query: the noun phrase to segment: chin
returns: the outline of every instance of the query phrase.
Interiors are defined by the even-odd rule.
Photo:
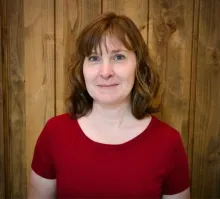
[[[112,105],[121,104],[126,101],[126,98],[122,97],[115,97],[111,96],[110,98],[110,96],[106,96],[106,97],[103,96],[101,97],[94,98],[94,101],[97,103],[107,105]]]
[[[94,100],[94,101],[100,104],[108,105],[112,105],[117,104],[121,101],[117,100],[114,100],[104,99],[98,99]]]

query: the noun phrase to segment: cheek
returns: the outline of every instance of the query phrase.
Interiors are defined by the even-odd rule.
[[[94,80],[94,79],[96,76],[96,71],[94,70],[88,69],[90,68],[87,68],[83,69],[83,72],[84,78],[86,82],[90,82],[90,81]]]
[[[133,88],[136,76],[136,71],[135,70],[131,70],[127,77],[127,82],[128,88],[129,90]]]
[[[135,73],[135,69],[131,68],[130,70],[127,70],[123,72],[124,74],[123,75],[125,80],[130,83],[133,84],[133,83],[135,79],[135,75],[136,77]]]

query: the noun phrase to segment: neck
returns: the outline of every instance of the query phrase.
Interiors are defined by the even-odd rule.
[[[123,122],[126,118],[131,118],[132,116],[131,110],[130,103],[126,103],[115,105],[106,105],[93,102],[93,108],[91,114],[88,116],[93,120],[91,121],[97,122],[100,124],[104,124],[114,128],[120,127]]]

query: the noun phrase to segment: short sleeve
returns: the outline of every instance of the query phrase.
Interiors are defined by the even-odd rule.
[[[49,179],[55,179],[56,177],[56,175],[53,160],[52,156],[51,143],[51,137],[52,133],[51,132],[52,130],[49,124],[49,120],[44,127],[42,131],[37,140],[34,151],[33,158],[31,166],[32,170],[42,177]]]
[[[170,170],[164,181],[163,186],[163,194],[166,195],[171,195],[179,193],[185,190],[190,187],[190,178],[188,160],[187,156],[182,139],[179,133],[178,133],[177,137],[175,140],[175,141],[172,153],[173,153],[171,161],[169,164],[171,165]]]

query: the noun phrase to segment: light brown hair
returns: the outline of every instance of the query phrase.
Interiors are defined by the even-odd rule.
[[[124,15],[118,15],[112,12],[108,13],[105,13],[101,15],[85,27],[80,33],[75,42],[75,51],[72,58],[72,62],[69,68],[69,78],[70,94],[67,100],[68,104],[68,111],[72,117],[79,118],[86,115],[92,110],[93,100],[87,91],[83,74],[83,63],[85,58],[91,54],[92,50],[100,48],[102,39],[108,36],[114,36],[129,50],[131,50],[135,53],[137,60],[136,76],[133,88],[131,92],[131,111],[135,118],[140,119],[144,118],[147,114],[158,112],[160,108],[153,107],[152,102],[157,95],[159,90],[159,75],[153,67],[149,65],[149,58],[147,46],[139,30],[131,19]]]

